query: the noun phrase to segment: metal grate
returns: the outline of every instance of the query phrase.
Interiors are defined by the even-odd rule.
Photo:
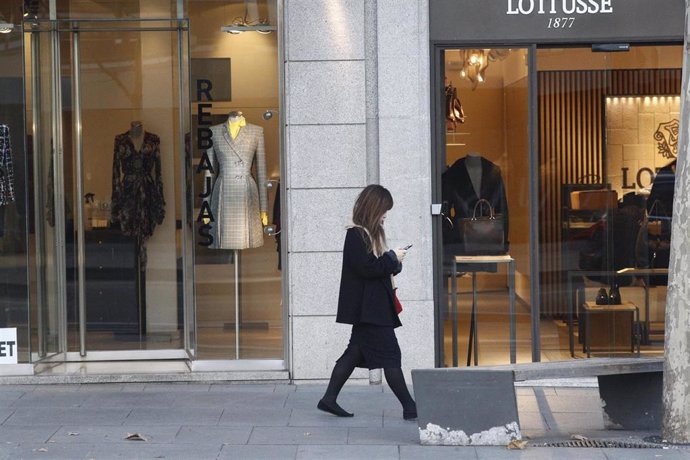
[[[632,442],[609,440],[600,440],[588,439],[586,440],[570,440],[566,441],[550,442],[539,444],[530,444],[534,447],[560,447],[583,448],[634,448],[638,449],[645,448],[664,448],[662,444],[649,443],[645,442]]]

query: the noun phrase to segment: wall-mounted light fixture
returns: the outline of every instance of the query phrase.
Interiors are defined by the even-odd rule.
[[[277,113],[277,109],[268,109],[262,114],[262,118],[267,121],[272,119],[275,114]]]
[[[491,62],[504,59],[510,53],[510,49],[461,49],[459,51],[462,61],[462,67],[460,72],[460,76],[469,80],[472,84],[472,88],[475,89],[479,83],[485,82],[485,72]]]
[[[236,35],[246,31],[254,31],[263,34],[268,34],[278,29],[275,25],[271,25],[268,18],[259,18],[255,0],[252,0],[252,7],[253,15],[249,15],[249,9],[248,0],[244,0],[244,4],[245,8],[243,16],[234,18],[230,25],[228,25],[221,27],[221,31]],[[258,19],[250,19],[253,17]]]
[[[254,24],[234,21],[231,25],[221,27],[221,31],[226,32],[233,34],[239,34],[246,31],[253,31],[264,34],[268,34],[278,29],[274,26],[267,23],[258,23]]]
[[[0,14],[0,33],[6,34],[9,33],[13,31],[15,26],[11,23],[5,20],[4,16]]]

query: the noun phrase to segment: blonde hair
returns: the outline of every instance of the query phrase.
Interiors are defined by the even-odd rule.
[[[381,220],[384,214],[393,207],[393,198],[389,191],[381,185],[373,184],[364,188],[357,198],[353,210],[353,223],[364,230],[363,234],[367,234],[365,239],[368,251],[373,253],[378,256],[387,250],[385,231],[381,224]]]

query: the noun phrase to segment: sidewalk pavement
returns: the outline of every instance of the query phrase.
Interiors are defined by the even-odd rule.
[[[344,408],[355,413],[354,418],[338,418],[317,410],[316,405],[326,385],[191,383],[124,383],[120,384],[25,385],[0,385],[0,459],[109,459],[114,458],[235,459],[464,459],[667,459],[690,458],[690,449],[566,448],[534,446],[547,441],[566,440],[577,434],[593,439],[640,440],[651,433],[604,431],[597,388],[518,387],[519,414],[523,432],[530,440],[525,450],[511,450],[501,447],[432,447],[419,445],[417,422],[403,421],[401,406],[387,387],[347,383],[338,401]]]

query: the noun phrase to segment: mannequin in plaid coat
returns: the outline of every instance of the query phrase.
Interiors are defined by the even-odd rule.
[[[263,127],[245,123],[243,116],[229,117],[228,122],[211,127],[213,146],[207,150],[207,154],[215,173],[210,204],[215,221],[212,225],[211,234],[214,240],[210,248],[223,249],[245,249],[263,246],[263,236],[262,213],[267,213],[266,166]],[[234,139],[229,130],[232,123],[237,130]],[[256,181],[252,175],[252,165],[256,163]]]

